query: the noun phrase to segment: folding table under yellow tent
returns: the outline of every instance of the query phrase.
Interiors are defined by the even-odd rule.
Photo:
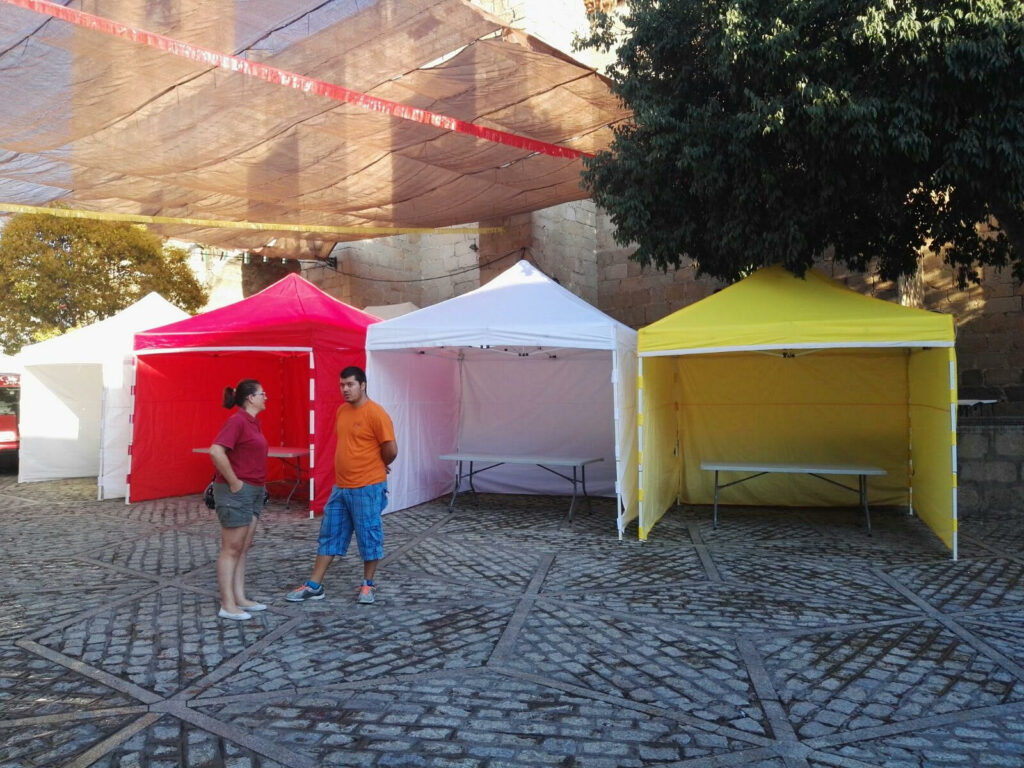
[[[861,295],[811,269],[801,279],[779,266],[771,266],[638,331],[638,407],[640,458],[639,538],[645,541],[657,521],[675,504],[712,504],[714,497],[714,473],[700,469],[701,461],[870,464],[887,470],[884,476],[868,478],[868,503],[905,506],[920,517],[957,557],[956,452],[956,382],[953,317]],[[846,490],[807,475],[769,474],[724,490],[722,504],[786,506],[854,506],[856,502]]]

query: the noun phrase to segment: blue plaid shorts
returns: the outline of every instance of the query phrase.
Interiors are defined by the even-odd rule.
[[[318,539],[318,555],[345,556],[354,532],[362,561],[380,560],[383,556],[383,532],[381,514],[387,503],[386,482],[358,488],[340,488],[335,485],[325,506]]]

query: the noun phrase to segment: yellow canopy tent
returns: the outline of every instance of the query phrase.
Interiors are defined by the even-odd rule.
[[[641,329],[638,333],[640,481],[639,537],[644,541],[657,521],[674,503],[711,504],[714,496],[714,473],[700,470],[701,461],[871,464],[886,469],[886,476],[870,478],[868,497],[871,504],[905,505],[916,513],[957,556],[955,429],[956,387],[953,317],[912,308],[861,295],[810,269],[803,280],[775,265]],[[728,503],[781,506],[851,506],[854,502],[845,490],[806,476],[775,474],[729,489]]]

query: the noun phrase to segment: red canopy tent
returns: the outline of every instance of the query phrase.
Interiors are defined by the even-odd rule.
[[[270,446],[309,446],[311,512],[321,512],[333,484],[333,417],[341,399],[337,376],[348,365],[365,366],[365,329],[380,319],[342,303],[293,273],[260,292],[239,302],[135,335],[136,372],[128,502],[200,492],[213,473],[209,456],[194,453],[193,448],[209,446],[229,412],[221,407],[222,390],[244,378],[257,378],[268,393],[267,409],[259,417]],[[271,462],[269,479],[280,479],[285,469],[278,462]]]

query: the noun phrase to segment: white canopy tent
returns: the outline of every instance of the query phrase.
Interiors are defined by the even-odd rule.
[[[588,493],[618,497],[617,525],[620,537],[627,523],[636,516],[636,332],[609,317],[553,281],[524,260],[490,282],[469,293],[367,328],[368,394],[388,410],[395,424],[399,453],[389,479],[391,511],[406,508],[452,491],[455,470],[452,462],[439,460],[439,455],[463,451],[538,456],[601,456],[604,460],[587,468]],[[474,479],[477,490],[507,493],[567,494],[567,482],[532,465],[503,465]]]
[[[19,483],[73,477],[98,476],[98,499],[125,497],[130,429],[133,340],[135,333],[188,317],[186,313],[157,294],[152,293],[112,317],[52,339],[24,347],[17,357],[25,368],[21,379],[20,418]]]
[[[0,353],[0,374],[20,374],[22,371],[22,364],[16,357]]]

